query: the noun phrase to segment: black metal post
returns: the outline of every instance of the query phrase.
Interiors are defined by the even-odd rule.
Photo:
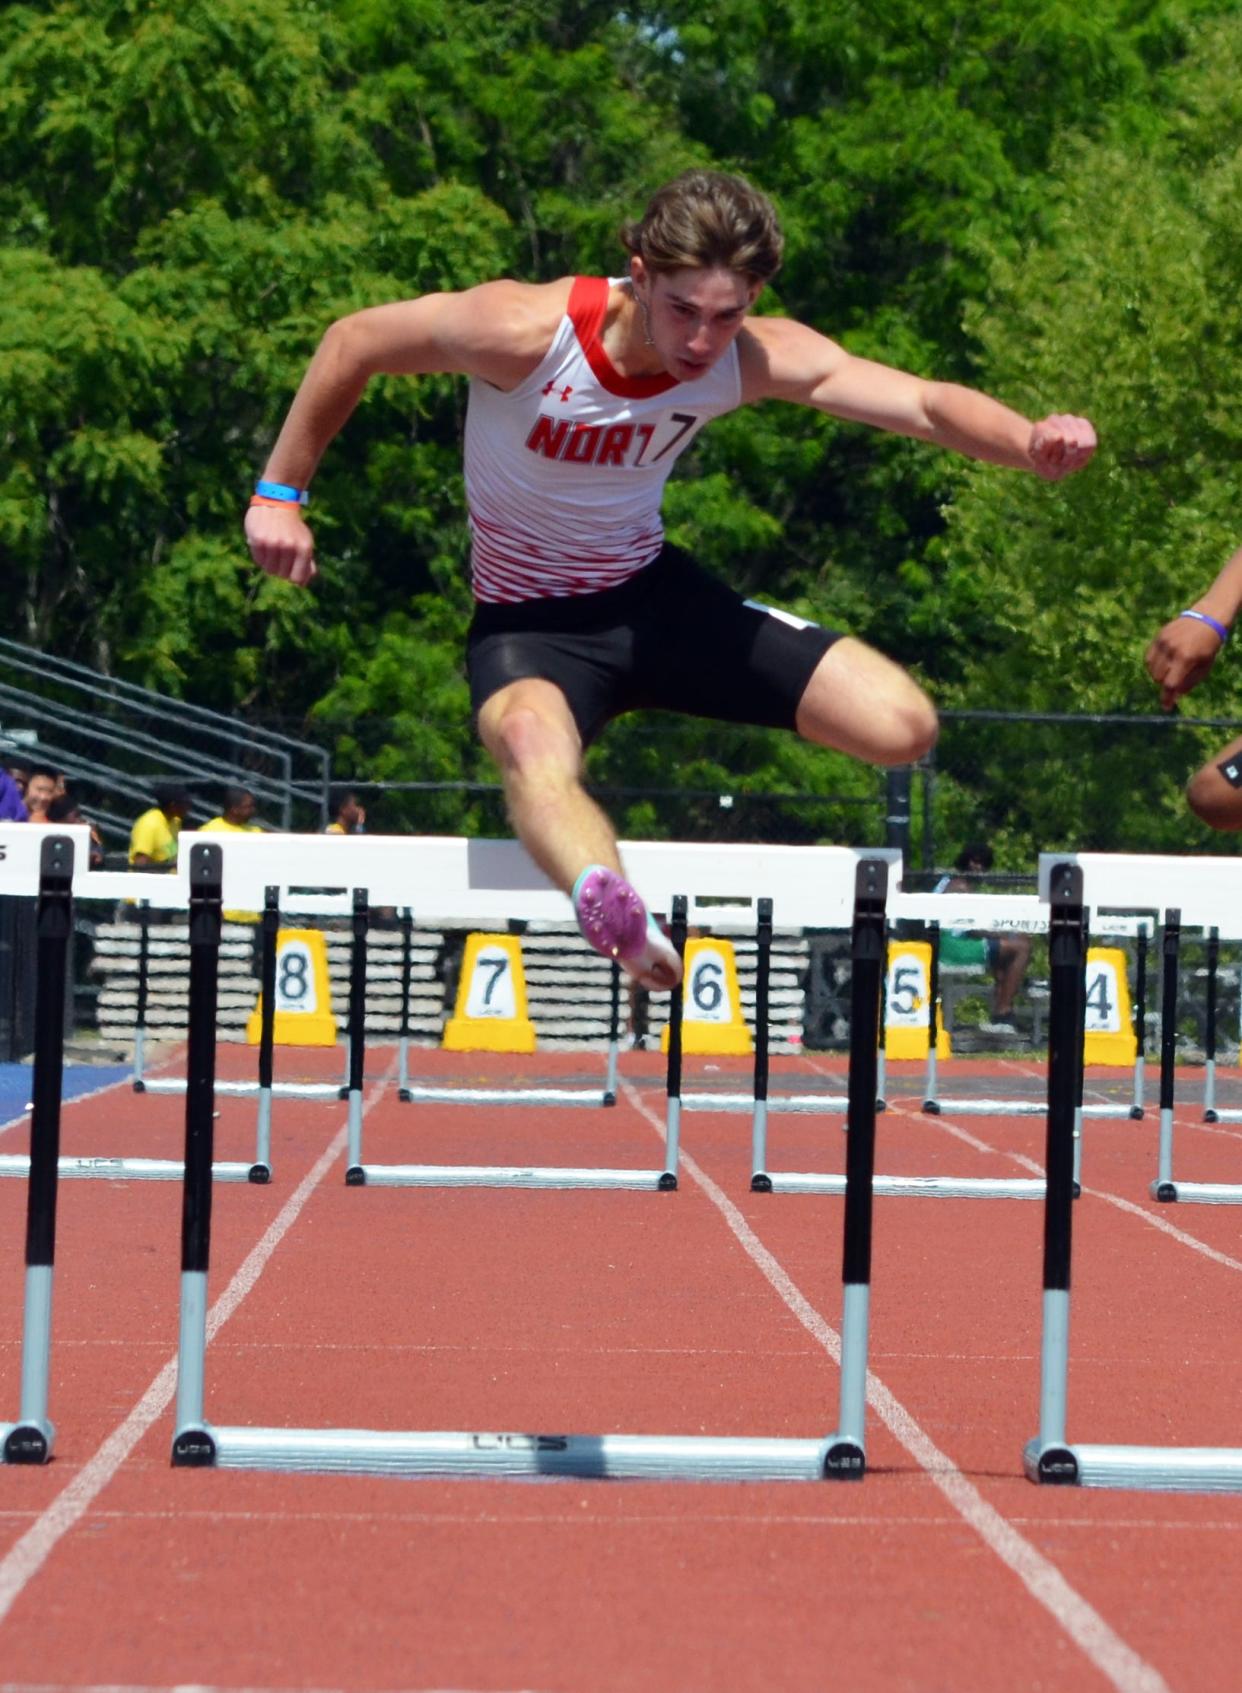
[[[214,1091],[219,962],[222,919],[222,888],[223,856],[219,845],[199,844],[192,849],[190,871],[189,939],[190,949],[189,1007],[181,1271],[206,1273],[209,1267],[214,1141]]]

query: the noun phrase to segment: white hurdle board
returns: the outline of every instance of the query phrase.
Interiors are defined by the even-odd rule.
[[[213,833],[183,835],[179,861],[187,866],[195,843],[220,845],[223,857],[223,900],[226,908],[261,909],[267,886],[278,886],[281,903],[314,894],[350,897],[355,888],[365,889],[369,904],[408,907],[419,920],[472,928],[515,920],[573,923],[572,901],[535,864],[519,841],[447,837],[363,837],[232,835]],[[722,933],[752,933],[758,898],[772,897],[775,923],[785,928],[851,926],[857,863],[864,857],[885,859],[899,876],[900,854],[888,849],[648,842],[621,842],[620,849],[627,873],[652,912],[667,913],[678,894],[688,898],[688,923]],[[361,1102],[351,1099],[347,1181],[352,1185],[670,1189],[676,1185],[680,1102],[670,1100],[663,1169],[597,1169],[522,1165],[494,1166],[366,1163],[362,1156]],[[549,1090],[539,1104],[598,1104],[598,1097]],[[477,1090],[456,1096],[466,1103],[505,1103],[501,1090]],[[452,1090],[409,1089],[415,1101],[452,1100]]]

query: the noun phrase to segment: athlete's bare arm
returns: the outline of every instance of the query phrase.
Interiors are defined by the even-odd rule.
[[[739,338],[744,400],[784,399],[895,433],[922,439],[980,460],[1031,471],[1047,480],[1057,480],[1082,468],[1095,451],[1095,431],[1086,419],[1057,414],[1034,423],[978,391],[954,384],[931,381],[849,354],[843,347],[804,325],[781,318],[751,318]]]
[[[1145,660],[1150,675],[1161,687],[1161,706],[1168,711],[1181,696],[1192,690],[1210,671],[1224,643],[1210,624],[1178,615],[1160,630],[1149,646]],[[1204,614],[1229,630],[1242,608],[1242,548],[1226,563],[1209,589],[1189,608]]]
[[[444,293],[367,309],[334,322],[323,337],[291,406],[263,473],[264,480],[307,489],[324,451],[352,414],[370,378],[380,374],[408,375],[454,373],[480,377],[505,390],[516,386],[538,365],[550,345],[567,305],[571,278],[549,284],[529,285],[506,280],[491,282],[460,293]],[[313,538],[297,504],[282,506],[252,505],[246,514],[245,531],[252,556],[265,571],[303,585],[315,574]]]

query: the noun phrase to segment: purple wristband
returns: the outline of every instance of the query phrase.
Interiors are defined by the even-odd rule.
[[[1227,641],[1229,633],[1228,628],[1211,616],[1197,610],[1189,609],[1180,613],[1178,617],[1191,619],[1205,624],[1211,628],[1218,636],[1222,645]]]

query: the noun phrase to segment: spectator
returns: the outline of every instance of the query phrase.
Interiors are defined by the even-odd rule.
[[[343,787],[336,787],[331,790],[329,803],[333,818],[323,832],[342,835],[360,835],[365,833],[366,811],[359,803],[353,790]]]
[[[260,832],[260,826],[252,821],[256,807],[253,792],[241,786],[229,786],[224,791],[222,813],[202,825],[202,832]],[[260,921],[259,913],[251,911],[225,910],[222,914],[227,921],[255,925]],[[258,938],[256,934],[256,964]]]
[[[155,791],[156,804],[138,817],[131,831],[128,859],[131,869],[159,870],[173,870],[177,860],[179,832],[189,809],[189,796],[184,786],[174,782],[156,784]]]
[[[51,802],[57,797],[60,774],[50,766],[36,766],[30,771],[24,796],[30,822],[45,825],[49,821],[47,813]]]
[[[28,762],[12,754],[7,758],[4,769],[7,774],[15,784],[24,802],[24,798],[30,774],[30,766]]]
[[[255,798],[251,791],[241,786],[229,786],[224,790],[222,813],[202,825],[202,832],[220,831],[233,832],[259,832],[260,826],[252,821],[256,808]]]
[[[23,799],[21,787],[9,772],[0,770],[0,822],[9,821],[28,821],[28,812]]]
[[[1012,1021],[1014,1002],[1029,965],[1032,944],[1030,936],[1021,933],[981,934],[948,930],[941,933],[939,958],[942,964],[986,968],[994,980],[994,994],[991,1020],[981,1025],[982,1033],[1015,1037],[1018,1032]],[[976,891],[979,877],[992,868],[995,857],[987,844],[975,844],[965,848],[957,860],[957,876],[942,876],[934,891]]]
[[[84,826],[90,829],[89,868],[95,870],[104,868],[105,854],[102,839],[96,826],[82,814],[74,798],[67,791],[52,799],[47,809],[46,820],[48,825],[64,824]]]

